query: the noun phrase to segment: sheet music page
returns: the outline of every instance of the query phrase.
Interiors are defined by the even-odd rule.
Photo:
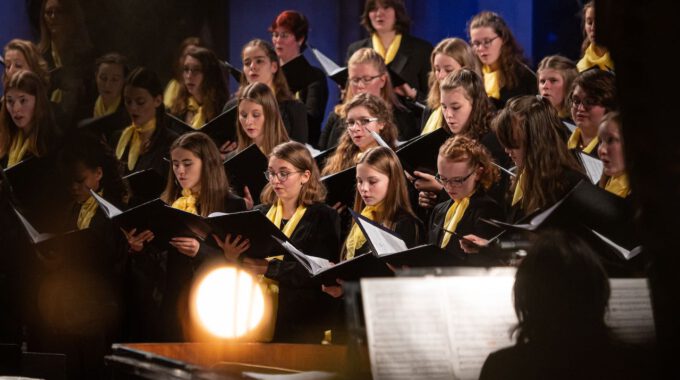
[[[478,378],[483,364],[489,354],[504,347],[510,346],[514,343],[510,336],[511,329],[517,322],[512,301],[512,290],[514,283],[514,277],[510,276],[502,277],[449,277],[450,284],[446,286],[448,299],[446,304],[448,311],[450,340],[454,345],[452,357],[456,378],[464,380]]]
[[[627,343],[642,344],[653,343],[655,340],[655,329],[649,287],[646,279],[642,278],[634,279],[610,279],[611,295],[609,302],[609,310],[606,316],[606,323],[612,330],[617,337]]]
[[[305,146],[313,157],[318,156],[322,151],[316,149],[312,146],[310,144],[306,143]]]
[[[455,277],[379,279],[363,279],[361,283],[373,379],[477,379],[483,363],[489,353],[512,344],[508,331],[516,322],[511,295],[514,278],[510,276],[498,277]]]
[[[404,241],[399,238],[360,218],[356,219],[362,226],[367,235],[367,239],[370,240],[375,249],[378,256],[381,256],[393,253],[404,251],[408,249]]]
[[[574,124],[564,121],[563,122],[563,123],[569,130],[572,134],[575,131],[576,127]]]
[[[602,161],[596,158],[590,156],[581,152],[579,152],[580,157],[588,176],[593,184],[597,184],[601,177],[603,172],[603,165]]]
[[[406,278],[402,279],[362,279],[361,283],[372,375],[374,380],[409,380],[416,379],[449,380],[454,378],[452,355],[444,304],[446,297],[444,288],[433,278]]]
[[[629,260],[638,255],[642,249],[641,245],[636,247],[631,250],[627,250],[626,248],[622,247],[603,235],[592,229],[590,230],[604,242],[612,247],[617,250],[624,259]]]
[[[108,217],[110,219],[118,215],[122,214],[122,211],[120,210],[101,196],[92,190],[90,190],[91,195],[92,195]]]
[[[306,263],[307,269],[313,274],[317,274],[322,270],[330,267],[334,265],[331,262],[325,259],[313,256],[306,255],[294,246],[289,242],[284,242],[277,239],[286,250],[291,254],[299,258]]]

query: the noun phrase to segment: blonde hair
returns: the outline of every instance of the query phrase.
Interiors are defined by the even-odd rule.
[[[561,118],[570,117],[571,103],[569,95],[572,84],[578,75],[578,71],[575,63],[568,58],[558,55],[552,55],[542,59],[537,68],[537,77],[541,78],[539,73],[543,70],[550,69],[557,71],[563,78],[563,101],[559,108],[557,108],[558,114]]]
[[[434,61],[437,54],[445,55],[455,60],[463,68],[467,68],[475,72],[479,75],[482,75],[479,61],[474,54],[470,46],[463,39],[455,38],[446,38],[437,44],[431,54],[430,61],[432,69],[429,74],[428,83],[430,89],[428,95],[427,104],[430,109],[436,109],[441,105],[440,96],[440,84],[437,80],[434,68]]]

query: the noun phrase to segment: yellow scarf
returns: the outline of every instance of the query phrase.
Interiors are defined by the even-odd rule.
[[[293,215],[283,228],[282,231],[286,236],[290,238],[295,229],[297,225],[304,215],[306,211],[306,207],[303,205],[299,205]],[[266,216],[276,227],[280,229],[283,218],[283,206],[281,200],[278,200],[276,204],[271,206]]]
[[[523,174],[519,174],[516,185],[511,205],[514,206],[523,199],[523,195],[524,179]]]
[[[605,190],[620,197],[625,198],[629,195],[631,191],[629,186],[629,182],[626,174],[620,174],[622,175],[610,177],[607,182],[605,186]]]
[[[610,53],[608,52],[601,56],[599,56],[595,53],[593,44],[591,43],[586,50],[583,57],[577,64],[577,68],[580,73],[594,66],[598,66],[601,70],[614,70],[614,64],[610,56]]]
[[[77,229],[81,230],[89,227],[92,218],[95,214],[97,209],[98,209],[98,205],[94,197],[90,196],[81,206],[78,216],[77,223]],[[103,190],[97,193],[101,196],[103,195]]]
[[[191,123],[191,127],[196,130],[200,129],[205,123],[205,116],[203,113],[203,106],[200,106],[194,97],[189,97],[187,107],[188,111],[194,113]]]
[[[569,149],[577,149],[581,142],[581,137],[582,131],[580,127],[576,127],[569,139],[567,144]],[[597,136],[592,139],[590,143],[582,149],[582,152],[589,154],[598,146],[599,142],[599,138]]]
[[[168,83],[165,89],[163,96],[163,102],[166,108],[170,109],[178,96],[181,86],[179,82],[175,79],[171,79]]]
[[[385,47],[383,46],[382,42],[377,34],[373,33],[371,37],[373,49],[384,59],[386,65],[392,62],[396,55],[400,47],[402,36],[401,34],[397,34],[386,51]]]
[[[428,119],[420,135],[425,135],[434,131],[441,128],[443,120],[443,115],[441,106],[433,110]]]
[[[196,208],[198,195],[194,195],[190,189],[182,189],[182,196],[175,200],[172,205],[173,208],[177,209],[194,214],[198,214],[197,207]]]
[[[468,206],[470,201],[470,197],[466,197],[459,201],[454,201],[449,209],[446,214],[444,222],[445,230],[455,232],[458,224],[462,218]],[[450,232],[445,232],[441,244],[441,248],[445,248],[448,244],[452,235]]]
[[[134,125],[134,123],[126,128],[122,133],[117,145],[115,153],[117,158],[121,160],[126,148],[129,144],[128,161],[128,169],[132,171],[136,164],[142,149],[142,134],[150,131],[154,131],[156,127],[156,119],[152,118],[150,121],[141,126]]]
[[[354,258],[356,250],[362,247],[365,243],[366,239],[357,223],[353,223],[352,227],[348,235],[345,246],[347,250],[345,259],[348,260]],[[374,206],[367,206],[361,211],[361,215],[372,221],[375,221],[379,213],[383,212],[382,202]]]
[[[483,73],[484,84],[485,90],[488,96],[496,99],[500,99],[500,72],[497,70],[492,72],[489,66],[484,65],[482,69]]]
[[[115,112],[119,106],[121,101],[121,96],[118,96],[111,105],[107,107],[102,100],[101,96],[99,96],[96,101],[94,106],[93,115],[95,117],[99,117],[111,114]]]
[[[62,61],[60,56],[56,48],[56,46],[53,41],[51,44],[51,53],[55,67],[56,68],[62,67]],[[57,104],[61,103],[63,95],[62,89],[55,89],[50,96],[51,101]]]
[[[13,166],[21,161],[27,152],[28,150],[30,139],[26,138],[22,130],[20,130],[16,135],[10,146],[8,157],[8,167]]]

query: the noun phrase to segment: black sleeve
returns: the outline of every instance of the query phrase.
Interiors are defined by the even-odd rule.
[[[310,129],[315,128],[319,128],[325,114],[326,105],[328,101],[329,93],[328,87],[325,76],[322,73],[321,76],[315,81],[309,84],[306,89],[305,100],[304,102],[309,119],[308,126]]]
[[[425,239],[424,228],[422,222],[417,218],[409,214],[404,213],[403,215],[399,217],[395,223],[394,228],[395,233],[399,235],[409,248],[422,244]]]
[[[333,129],[336,127],[339,116],[333,112],[329,116],[323,129],[321,132],[320,138],[318,143],[319,149],[324,150],[331,148],[335,142],[331,141],[330,137],[331,137]]]
[[[300,101],[294,100],[282,102],[280,104],[281,115],[290,139],[300,142],[304,144],[308,141],[308,135],[307,112],[305,106]]]

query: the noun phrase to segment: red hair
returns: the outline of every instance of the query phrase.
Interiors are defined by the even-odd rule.
[[[297,42],[302,38],[301,51],[306,47],[306,41],[308,36],[309,26],[308,20],[302,13],[291,10],[287,10],[280,13],[272,23],[268,30],[271,34],[278,27],[283,27],[289,29],[294,35]]]

